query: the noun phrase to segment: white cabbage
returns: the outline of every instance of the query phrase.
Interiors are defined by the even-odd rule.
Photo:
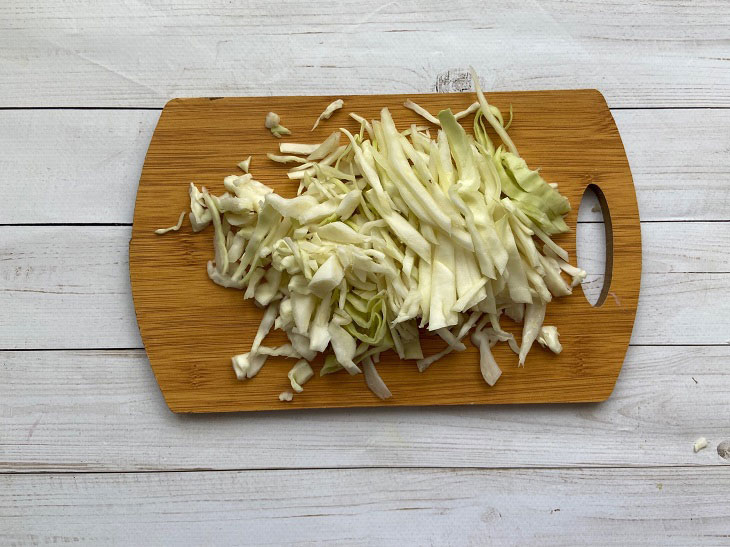
[[[190,183],[190,220],[193,231],[200,231],[212,223],[215,258],[207,266],[209,276],[218,285],[241,290],[266,310],[249,352],[231,358],[238,379],[254,377],[269,358],[301,358],[289,373],[292,389],[298,393],[314,373],[309,363],[318,353],[328,352],[320,376],[345,369],[352,374],[363,372],[367,386],[381,399],[392,395],[374,368],[384,351],[393,350],[403,359],[415,359],[420,372],[451,352],[464,351],[467,334],[480,351],[480,368],[486,384],[493,385],[501,374],[490,349],[498,342],[508,342],[522,366],[535,341],[557,354],[562,350],[556,327],[543,325],[547,305],[553,298],[568,295],[585,277],[585,272],[569,264],[567,252],[552,241],[551,236],[568,230],[564,218],[571,206],[552,183],[546,182],[519,157],[500,110],[488,104],[476,80],[477,102],[455,115],[446,109],[435,116],[409,100],[405,105],[435,125],[431,128],[414,125],[399,132],[387,107],[375,121],[350,114],[360,125],[359,131],[338,130],[318,144],[280,143],[279,155],[267,154],[273,162],[297,164],[287,175],[301,184],[296,198],[285,198],[252,177],[249,158],[239,164],[244,173],[224,178],[225,193],[217,196]],[[447,344],[444,349],[424,358],[419,339],[419,327],[436,333]],[[523,325],[520,345],[500,324],[502,314]],[[284,330],[290,342],[275,348],[262,345],[272,329]],[[278,137],[285,133],[278,116],[270,112],[265,125]],[[474,114],[474,137],[465,131],[458,120]],[[343,105],[337,100],[322,113],[315,126]],[[502,144],[492,142],[486,127],[498,134]],[[177,224],[158,233],[180,229],[183,216]]]

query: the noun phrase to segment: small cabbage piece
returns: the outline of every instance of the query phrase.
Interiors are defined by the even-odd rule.
[[[525,307],[525,313],[521,346],[520,348],[518,365],[523,367],[528,352],[539,334],[544,319],[546,307],[545,302],[541,302],[527,304]]]
[[[456,351],[464,351],[466,348],[463,343],[461,343],[459,339],[446,328],[436,329],[435,333],[441,337],[448,344]]]
[[[308,287],[311,292],[318,297],[323,298],[332,292],[341,282],[344,276],[344,270],[336,255],[332,255],[319,267],[309,283]]]
[[[706,438],[704,437],[699,437],[693,444],[693,449],[695,453],[696,453],[705,448],[708,446],[708,442]]]
[[[212,215],[211,211],[207,210],[202,194],[192,182],[189,184],[190,206],[191,210],[189,217],[192,228],[195,233],[201,231],[211,223],[212,219]]]
[[[561,269],[556,259],[548,256],[541,256],[539,258],[544,274],[544,281],[550,292],[555,296],[566,296],[572,293],[572,289],[563,278],[560,274]]]
[[[267,153],[267,157],[271,160],[278,163],[291,163],[293,162],[303,164],[309,163],[306,158],[302,158],[297,156],[291,155],[278,155],[270,153]],[[288,146],[289,143],[282,143],[281,146]],[[311,152],[302,152],[307,154]]]
[[[430,122],[438,126],[441,126],[441,120],[433,115],[424,108],[407,98],[403,106],[415,112]],[[454,115],[454,119],[459,120],[478,111],[480,107],[479,102],[474,102],[466,109],[455,114]]]
[[[441,124],[438,118],[437,118],[425,109],[409,99],[404,102],[405,107],[413,111],[425,119],[434,124],[440,126]]]
[[[296,291],[291,292],[292,308],[292,313],[296,329],[300,335],[304,333],[308,332],[311,319],[316,307],[316,297],[312,294],[302,294]]]
[[[458,323],[458,315],[453,310],[456,303],[456,280],[454,272],[455,267],[454,256],[454,247],[446,235],[439,234],[438,243],[435,247],[435,253],[431,273],[431,287],[429,321],[428,330],[436,330]]]
[[[387,321],[387,306],[385,294],[379,293],[366,299],[367,291],[352,291],[347,294],[344,311],[352,318],[352,322],[343,327],[351,336],[363,343],[373,346],[381,346],[390,342]]]
[[[298,196],[294,198],[287,199],[273,193],[266,196],[266,203],[270,205],[283,217],[291,217],[301,222],[301,219],[313,208],[320,204],[313,196],[306,195]]]
[[[571,287],[575,287],[583,282],[587,275],[586,271],[571,265],[559,256],[546,244],[543,249],[545,255],[556,260],[559,266],[566,274],[570,275],[572,279],[571,283]]]
[[[287,154],[308,155],[314,152],[319,146],[318,144],[289,143],[288,143],[281,143],[279,146],[280,154]],[[302,163],[305,163],[307,160],[303,159]],[[292,161],[298,161],[297,159]]]
[[[162,235],[171,231],[177,231],[181,228],[186,212],[182,211],[179,216],[178,220],[176,224],[172,226],[167,228],[157,229],[155,230],[155,234]]]
[[[240,230],[234,235],[230,244],[227,243],[228,253],[228,258],[229,264],[238,261],[243,254],[246,243],[245,232]],[[230,218],[228,221],[230,225]],[[229,234],[233,234],[230,231]]]
[[[556,326],[543,326],[540,330],[537,340],[540,345],[549,349],[555,354],[559,354],[562,350],[562,346],[559,340],[559,334]]]
[[[334,355],[331,354],[326,356],[324,364],[320,371],[320,377],[337,372],[344,369],[340,363],[339,363]]]
[[[300,393],[303,391],[302,385],[314,376],[313,370],[308,362],[302,359],[293,366],[288,373],[288,377],[290,381],[292,388],[295,392]]]
[[[262,354],[253,354],[249,352],[232,357],[232,363],[234,371],[238,380],[244,380],[253,376],[261,369],[267,358],[267,356]]]
[[[358,366],[353,362],[356,352],[356,345],[355,338],[350,335],[343,327],[332,321],[329,325],[328,330],[333,351],[338,362],[343,367],[351,374],[357,374],[362,372]]]
[[[341,136],[340,132],[333,132],[327,139],[308,155],[306,159],[309,161],[322,160],[338,148]]]
[[[270,112],[266,115],[265,122],[265,127],[270,130],[273,136],[279,138],[283,135],[287,135],[291,134],[290,130],[280,124],[280,116],[274,112]]]
[[[227,271],[228,267],[228,252],[225,241],[226,233],[225,235],[219,213],[212,198],[206,190],[203,194],[203,198],[207,207],[212,214],[212,219],[214,227],[214,238],[215,260],[215,265],[218,272],[223,273]]]
[[[371,124],[364,118],[355,113],[351,112],[349,116],[362,125],[360,126],[363,127],[369,136],[371,140],[374,140],[374,132]]]
[[[505,129],[492,112],[492,110],[483,93],[476,73],[473,68],[470,67],[473,82],[482,113],[492,127],[508,148],[514,155],[518,156],[517,150],[513,142]]]
[[[479,102],[474,102],[466,109],[455,114],[454,115],[455,119],[459,120],[465,117],[478,111],[480,107]]]
[[[231,276],[217,270],[212,260],[207,262],[207,271],[209,278],[217,284],[226,288],[231,288],[242,289],[246,286],[243,280],[233,280]]]
[[[316,357],[317,352],[310,349],[310,339],[305,335],[296,333],[293,329],[287,331],[287,335],[290,340],[291,344],[295,351],[301,355],[306,360],[310,361]]]
[[[328,293],[320,303],[311,322],[309,330],[310,350],[317,352],[323,352],[327,347],[331,339],[329,327],[329,319],[331,316],[331,305],[332,293]]]
[[[265,363],[268,357],[267,354],[259,352],[259,348],[263,340],[269,332],[275,321],[279,307],[279,303],[275,302],[268,307],[263,317],[252,344],[251,350],[244,354],[237,355],[232,358],[232,364],[237,377],[240,380],[253,377],[258,373]]]
[[[281,402],[289,402],[293,400],[293,393],[290,391],[285,391],[281,393],[280,393],[278,397]]]
[[[284,357],[301,359],[302,355],[294,349],[291,344],[285,344],[278,347],[274,347],[260,346],[258,350],[258,354],[263,355],[270,357]]]
[[[329,119],[333,113],[337,110],[342,108],[345,102],[341,99],[337,99],[328,105],[325,109],[319,116],[315,122],[311,130],[312,131],[319,125],[320,121],[325,119]]]
[[[218,208],[222,210],[237,213],[256,213],[260,212],[261,206],[267,196],[273,192],[269,187],[253,179],[250,173],[242,175],[231,175],[224,178],[224,186],[229,193],[234,195],[224,195],[218,199]]]
[[[279,311],[279,315],[276,319],[274,325],[274,329],[282,329],[280,330],[288,329],[293,323],[293,317],[292,300],[291,296],[284,297],[280,303]]]
[[[490,341],[488,334],[486,330],[480,330],[473,333],[471,338],[474,345],[478,347],[480,351],[480,367],[481,373],[485,381],[489,386],[493,386],[500,377],[502,372],[495,360],[491,352]]]
[[[494,332],[495,337],[500,341],[507,341],[510,348],[516,354],[520,354],[520,349],[516,342],[514,335],[503,330],[500,325],[499,320],[499,316],[496,314],[489,314],[489,318],[491,327]]]
[[[464,324],[457,328],[457,334],[451,333],[454,337],[453,342],[449,344],[446,348],[435,354],[426,358],[421,357],[417,362],[417,367],[420,372],[424,372],[430,365],[447,355],[453,351],[462,351],[466,348],[461,341],[468,333],[477,322],[482,313],[478,312],[474,312]]]
[[[378,373],[371,357],[367,357],[362,362],[366,384],[376,396],[382,400],[386,400],[392,396],[392,394]]]
[[[350,226],[340,221],[336,221],[324,225],[324,226],[317,228],[317,234],[323,239],[338,243],[353,244],[361,245],[368,242],[370,239],[357,232]]]
[[[256,334],[250,352],[256,354],[258,352],[259,347],[272,328],[274,322],[279,310],[279,302],[275,302],[266,309]]]
[[[251,156],[248,156],[247,159],[242,161],[238,163],[238,167],[245,173],[249,173],[250,168]]]

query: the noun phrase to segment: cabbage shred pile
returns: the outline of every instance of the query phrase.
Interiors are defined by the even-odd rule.
[[[340,129],[319,145],[280,143],[280,155],[268,154],[272,161],[295,164],[287,176],[299,185],[297,196],[288,200],[247,174],[225,177],[225,194],[217,196],[190,183],[190,221],[195,232],[213,224],[215,259],[207,264],[209,277],[219,285],[244,291],[243,298],[251,298],[266,311],[250,350],[231,359],[238,379],[255,377],[270,355],[298,359],[288,376],[297,393],[313,374],[310,363],[318,353],[327,353],[320,375],[344,370],[353,375],[363,372],[366,383],[381,399],[391,395],[375,368],[383,351],[394,350],[402,360],[415,360],[420,372],[451,351],[465,351],[464,338],[473,331],[471,338],[480,351],[480,368],[485,381],[492,386],[502,374],[490,351],[497,341],[507,342],[517,355],[521,367],[535,340],[557,353],[561,349],[556,327],[543,325],[547,303],[554,297],[569,295],[586,273],[568,264],[568,253],[553,242],[551,236],[569,230],[563,218],[570,210],[569,201],[524,162],[508,134],[501,112],[487,103],[477,85],[479,103],[463,114],[475,113],[472,138],[449,109],[441,111],[430,126],[415,126],[399,132],[387,107],[382,109],[379,120],[368,121],[353,113],[352,117],[360,122],[359,134]],[[441,337],[446,345],[440,353],[423,357],[418,329],[426,329]],[[524,326],[520,343],[499,325],[503,313]],[[277,348],[262,344],[271,329],[283,329],[290,342]],[[503,142],[495,144],[488,135],[489,126]]]

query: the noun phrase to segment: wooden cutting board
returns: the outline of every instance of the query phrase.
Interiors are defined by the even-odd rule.
[[[449,355],[420,374],[413,362],[401,362],[393,352],[384,354],[378,369],[394,396],[382,402],[365,387],[363,376],[340,373],[311,379],[291,403],[279,402],[278,393],[290,389],[286,374],[294,361],[271,357],[256,378],[242,382],[236,381],[230,356],[248,351],[263,312],[250,301],[244,301],[240,291],[222,288],[208,279],[205,264],[213,255],[212,228],[194,235],[186,218],[182,230],[159,236],[152,231],[175,223],[181,211],[189,209],[187,186],[191,180],[221,194],[223,177],[238,172],[237,163],[251,154],[253,176],[287,197],[294,196],[297,185],[286,178],[286,168],[267,159],[266,152],[277,152],[279,142],[263,126],[267,111],[279,113],[294,142],[320,142],[337,127],[358,128],[347,112],[356,112],[372,120],[383,106],[389,107],[400,129],[425,121],[401,105],[409,97],[434,113],[444,108],[460,111],[476,100],[472,93],[454,94],[344,96],[345,107],[310,133],[314,120],[335,97],[272,97],[175,99],[165,105],[148,150],[138,190],[129,259],[133,295],[139,327],[154,373],[169,407],[173,412],[206,412],[331,407],[603,401],[611,394],[627,351],[638,301],[641,263],[640,227],[635,192],[627,159],[616,125],[602,95],[594,90],[555,91],[490,93],[487,98],[507,114],[511,102],[515,117],[509,133],[530,167],[539,169],[546,180],[559,183],[560,191],[569,198],[573,209],[566,219],[572,231],[555,238],[575,259],[575,227],[578,207],[586,186],[595,185],[611,219],[607,224],[607,272],[599,307],[590,306],[579,286],[570,296],[550,302],[544,324],[558,326],[564,350],[557,357],[535,344],[522,369],[505,343],[493,349],[504,374],[493,388],[486,385],[480,374],[477,348]],[[425,356],[437,352],[444,344],[431,335],[421,341]],[[285,336],[278,331],[267,338],[267,346],[285,342]],[[505,318],[503,325],[517,334],[520,330]],[[473,118],[469,117],[464,125],[470,128]],[[313,364],[318,374],[320,359]]]

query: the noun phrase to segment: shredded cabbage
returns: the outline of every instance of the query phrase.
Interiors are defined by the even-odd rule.
[[[170,227],[158,229],[155,230],[155,234],[162,235],[171,231],[177,231],[181,228],[186,212],[182,211],[179,216],[178,220],[176,224]]]
[[[319,115],[312,128],[312,131],[318,126],[321,121],[325,119],[329,119],[334,112],[342,108],[344,104],[343,99],[337,99],[328,105],[324,111]]]
[[[559,340],[559,334],[556,326],[543,326],[540,330],[537,340],[540,345],[549,349],[555,354],[559,354],[562,350],[562,346]]]
[[[371,357],[367,357],[363,362],[364,373],[367,386],[371,389],[376,396],[383,400],[390,398],[392,394],[378,373]]]
[[[478,330],[473,333],[471,338],[474,344],[478,346],[480,350],[480,370],[485,382],[492,387],[503,373],[497,364],[491,352],[490,339],[486,330]]]
[[[290,130],[280,124],[280,119],[279,115],[273,112],[269,112],[266,116],[265,121],[265,127],[271,131],[272,135],[280,139],[282,135],[287,135],[292,134]]]
[[[251,160],[251,156],[248,156],[248,158],[238,163],[238,167],[245,173],[249,173]]]
[[[238,164],[245,174],[226,177],[222,196],[190,183],[190,221],[194,232],[213,224],[215,258],[206,265],[211,279],[221,286],[238,289],[266,310],[249,352],[232,357],[234,372],[240,380],[256,376],[270,356],[299,359],[287,375],[295,392],[314,375],[310,362],[320,353],[328,352],[319,376],[345,370],[351,374],[364,373],[365,384],[381,399],[392,396],[374,367],[384,351],[393,350],[403,359],[414,359],[421,372],[447,354],[467,349],[463,341],[472,330],[471,342],[480,349],[480,369],[486,383],[493,386],[501,374],[490,349],[498,342],[507,342],[523,366],[534,341],[556,353],[562,351],[556,326],[543,326],[547,305],[553,298],[568,295],[585,277],[585,272],[569,264],[567,252],[552,241],[551,236],[568,230],[564,217],[571,210],[568,200],[520,157],[507,131],[512,119],[512,108],[507,125],[499,109],[488,104],[475,77],[477,102],[455,115],[448,109],[433,115],[410,100],[405,103],[436,127],[415,126],[399,132],[388,108],[383,108],[379,119],[369,120],[350,112],[361,128],[356,133],[341,128],[319,144],[280,143],[279,154],[267,154],[273,162],[296,164],[287,175],[300,183],[296,198],[283,198],[249,174],[250,158]],[[419,327],[435,332],[447,346],[435,354],[424,358],[419,339]],[[499,325],[502,314],[524,325],[520,343]],[[290,342],[275,348],[262,345],[271,329],[284,330]],[[277,138],[288,133],[275,113],[269,113],[265,124]],[[458,120],[474,113],[474,137],[466,132]],[[320,116],[314,126],[343,106],[336,100]],[[495,131],[502,143],[493,143],[486,128]]]
[[[314,372],[309,363],[305,360],[299,360],[292,368],[289,372],[288,375],[292,388],[295,392],[300,393],[303,391],[302,385],[314,376]]]

